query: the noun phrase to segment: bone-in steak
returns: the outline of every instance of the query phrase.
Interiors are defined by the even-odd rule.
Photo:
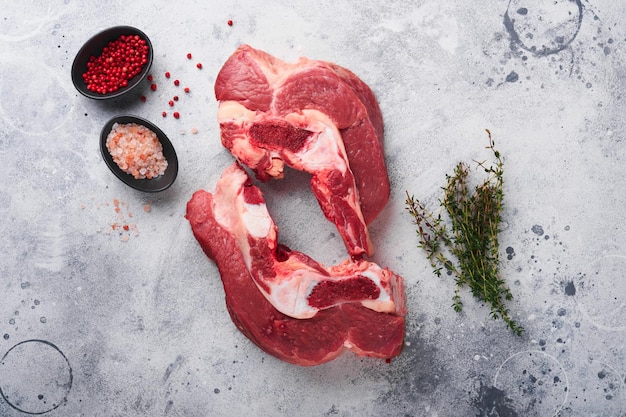
[[[347,349],[362,355],[386,358],[397,356],[403,347],[405,303],[402,278],[365,260],[349,261],[327,269],[309,257],[278,244],[276,227],[268,213],[261,191],[255,186],[242,168],[235,164],[224,172],[218,183],[214,195],[203,190],[195,192],[188,204],[186,216],[191,225],[194,235],[207,255],[215,261],[221,275],[225,290],[227,307],[233,321],[244,334],[265,351],[283,360],[300,365],[316,365],[333,359]]]
[[[402,277],[364,258],[374,252],[367,226],[383,208],[389,198],[389,185],[383,152],[383,124],[379,107],[369,87],[351,72],[334,64],[302,58],[295,64],[289,64],[243,44],[225,63],[216,80],[215,87],[222,144],[239,160],[224,171],[213,194],[203,190],[196,192],[188,203],[186,215],[194,235],[207,255],[216,262],[223,282],[228,310],[236,327],[263,350],[283,360],[300,365],[314,365],[327,362],[348,349],[360,355],[388,358],[398,355],[402,349],[404,334],[405,297]],[[327,268],[301,252],[293,251],[278,242],[278,230],[267,209],[263,195],[240,164],[249,166],[261,181],[282,177],[285,164],[312,174],[311,187],[326,217],[335,224],[350,254],[344,262]]]
[[[383,150],[383,124],[380,109],[370,88],[353,73],[332,63],[301,58],[297,63],[289,64],[244,44],[235,51],[220,70],[215,83],[215,94],[220,103],[218,118],[221,128],[222,142],[241,162],[253,169],[259,179],[281,178],[283,163],[312,174],[312,188],[326,217],[335,223],[352,257],[374,252],[366,227],[380,212],[388,200],[390,191]]]

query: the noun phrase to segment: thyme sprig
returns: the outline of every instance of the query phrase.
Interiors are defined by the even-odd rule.
[[[490,131],[486,130],[489,140],[487,148],[492,151],[496,163],[488,165],[484,162],[476,163],[487,174],[487,178],[470,193],[468,182],[471,166],[462,162],[458,163],[452,175],[446,175],[446,186],[442,188],[445,196],[440,202],[442,208],[447,214],[448,220],[443,219],[441,212],[436,215],[428,210],[422,203],[407,192],[406,207],[417,227],[419,245],[425,252],[436,275],[440,277],[444,269],[448,275],[453,275],[456,283],[452,307],[459,313],[463,307],[460,295],[460,288],[467,284],[474,296],[490,305],[490,314],[493,319],[501,318],[514,333],[520,336],[525,330],[512,319],[504,301],[510,301],[513,297],[499,273],[499,251],[498,236],[503,204],[503,168],[504,162],[501,153],[496,150]]]

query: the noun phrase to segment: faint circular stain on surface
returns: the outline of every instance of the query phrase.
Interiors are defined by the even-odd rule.
[[[569,388],[569,384],[566,372],[558,360],[554,357],[542,351],[530,350],[514,354],[504,361],[497,371],[494,380],[493,386],[505,392],[507,398],[511,400],[515,410],[527,413],[522,415],[556,416],[563,407],[567,399]]]
[[[51,21],[49,2],[43,2],[36,0],[20,0],[22,1],[12,3],[11,7],[7,7],[3,8],[3,20],[0,26],[0,40],[5,41],[17,41],[30,38],[40,32],[46,22]]]
[[[626,292],[626,256],[616,255],[609,255],[600,258],[591,264],[591,271],[586,276],[586,280],[584,284],[584,291],[577,291],[577,302],[582,313],[593,325],[602,330],[615,331],[626,331],[626,301],[623,296]]]
[[[577,36],[582,23],[582,5],[581,0],[558,0],[547,2],[540,0],[511,0],[504,16],[504,25],[514,44],[527,51],[539,56],[543,56],[557,53],[569,46]]]
[[[60,349],[48,341],[32,339],[21,342],[13,346],[0,360],[0,395],[5,402],[18,411],[33,415],[44,414],[57,408],[64,403],[71,389],[73,378],[72,371],[69,361]]]
[[[618,371],[609,364],[598,361],[594,361],[590,366],[590,381],[585,392],[587,401],[600,405],[604,412],[615,413],[606,415],[619,415],[618,413],[623,410],[624,398],[626,398],[624,386],[626,382]]]
[[[4,63],[0,69],[0,77],[3,81],[0,85],[0,114],[9,125],[22,132],[39,135],[46,135],[63,125],[71,112],[73,100],[68,91],[63,88],[63,84],[52,70],[34,61],[13,61]]]

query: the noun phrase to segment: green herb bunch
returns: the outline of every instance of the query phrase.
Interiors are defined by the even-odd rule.
[[[487,166],[484,161],[476,164],[487,174],[487,178],[470,193],[468,182],[471,167],[462,161],[455,167],[453,175],[446,175],[446,184],[441,207],[448,215],[448,221],[444,220],[441,211],[437,216],[427,210],[423,204],[407,192],[406,208],[413,218],[413,222],[417,227],[420,246],[425,251],[436,275],[440,277],[444,268],[446,273],[455,277],[456,285],[452,306],[457,313],[463,309],[459,289],[467,284],[475,297],[489,304],[491,309],[490,316],[494,319],[502,318],[514,333],[521,336],[524,329],[511,318],[505,302],[514,298],[499,274],[499,251],[498,236],[503,204],[503,160],[500,152],[496,150],[490,131],[486,130],[490,141],[487,149],[491,150],[495,158],[495,164]]]

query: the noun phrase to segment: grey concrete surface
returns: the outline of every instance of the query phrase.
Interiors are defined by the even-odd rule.
[[[7,2],[0,12],[0,243],[0,416],[302,416],[509,416],[626,416],[626,243],[624,182],[626,178],[626,2],[609,0],[343,1],[156,1],[26,1]],[[304,368],[283,363],[261,352],[234,327],[225,309],[222,285],[214,264],[203,255],[184,218],[185,204],[197,188],[212,190],[218,177],[233,159],[220,143],[213,82],[224,60],[243,42],[291,62],[302,56],[335,62],[352,70],[370,85],[379,100],[385,121],[385,147],[392,187],[391,202],[371,226],[376,262],[405,276],[408,304],[406,347],[392,363],[348,354],[326,365]],[[463,290],[464,312],[452,311],[453,278],[434,276],[421,250],[404,204],[406,190],[436,209],[445,177],[457,162],[488,159],[486,128],[505,158],[505,202],[503,230],[500,235],[502,276],[514,295],[509,311],[527,330],[520,338],[489,317],[489,309]],[[158,91],[142,86],[146,98],[104,103],[83,98],[73,87],[69,74],[73,59],[83,42],[100,30],[121,23],[138,27],[150,36],[156,53],[152,70]],[[108,118],[128,112],[153,120],[168,134],[178,153],[180,172],[175,185],[154,196],[131,190],[112,175],[99,155],[98,136]],[[311,194],[306,175],[292,172],[282,181],[262,185],[284,243],[330,266],[346,258],[345,249],[333,226],[325,220]],[[160,116],[175,93],[180,119]]]

